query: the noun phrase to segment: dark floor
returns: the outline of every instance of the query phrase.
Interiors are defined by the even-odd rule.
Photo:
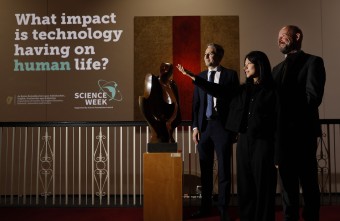
[[[62,207],[64,208],[42,208],[36,207],[32,208],[13,208],[15,207],[5,208],[0,207],[0,220],[3,221],[75,221],[79,220],[84,221],[97,221],[95,220],[105,221],[160,221],[152,219],[144,220],[143,213],[143,207],[112,207],[100,208],[96,207],[90,208],[76,207],[68,208]],[[340,221],[340,206],[322,206],[320,210],[320,221]],[[208,217],[192,220],[189,215],[198,208],[192,207],[184,207],[182,221],[220,221],[217,210],[215,209],[212,214]],[[229,213],[232,221],[239,221],[238,211],[238,207],[229,207]],[[282,209],[277,206],[276,215],[276,221],[282,221]],[[168,220],[164,218],[164,221]]]

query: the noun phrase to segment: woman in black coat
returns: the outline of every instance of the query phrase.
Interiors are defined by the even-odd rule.
[[[274,162],[275,146],[275,138],[277,113],[276,109],[277,103],[277,98],[271,71],[270,63],[266,54],[260,51],[253,51],[245,56],[244,65],[244,70],[246,77],[246,83],[234,88],[225,88],[194,75],[179,65],[177,67],[183,74],[192,78],[194,84],[205,90],[213,96],[227,99],[232,97],[228,118],[225,127],[229,130],[239,133],[237,144],[237,188],[240,211],[240,221],[275,221],[275,215],[276,175],[276,170]]]

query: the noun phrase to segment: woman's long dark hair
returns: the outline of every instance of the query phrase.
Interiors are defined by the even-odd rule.
[[[271,66],[269,60],[267,56],[264,52],[260,51],[250,51],[245,57],[244,61],[247,59],[252,63],[255,65],[255,71],[258,73],[259,79],[260,84],[265,87],[272,87],[274,82],[273,79],[271,72]],[[254,81],[251,79],[247,79],[247,81],[249,80]]]

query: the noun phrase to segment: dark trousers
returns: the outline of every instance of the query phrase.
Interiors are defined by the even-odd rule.
[[[237,188],[240,212],[240,221],[275,221],[275,202],[277,174],[274,162],[274,143],[273,139],[252,139],[245,134],[241,134],[237,146]]]
[[[232,144],[231,133],[225,130],[220,120],[208,120],[206,128],[200,135],[200,139],[197,147],[199,153],[201,174],[202,196],[201,210],[210,210],[212,203],[213,181],[214,152],[216,152],[218,169],[218,206],[220,210],[226,209],[229,203],[230,198],[231,178],[231,148]]]
[[[317,162],[316,158],[317,142],[317,137],[308,137],[304,139],[299,138],[291,140],[291,157],[279,167],[281,182],[283,204],[284,220],[287,221],[299,221],[299,205],[300,187],[301,185],[304,206],[302,215],[305,221],[319,221],[320,197],[320,193],[318,183]]]

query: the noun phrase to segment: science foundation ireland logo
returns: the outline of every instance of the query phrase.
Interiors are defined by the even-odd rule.
[[[75,108],[76,109],[113,109],[113,102],[119,102],[123,100],[123,97],[121,92],[120,91],[117,83],[113,81],[109,81],[103,80],[102,79],[97,82],[99,89],[94,92],[84,91],[86,92],[77,92],[74,94],[74,98],[79,101],[81,101],[81,105],[78,104]]]

